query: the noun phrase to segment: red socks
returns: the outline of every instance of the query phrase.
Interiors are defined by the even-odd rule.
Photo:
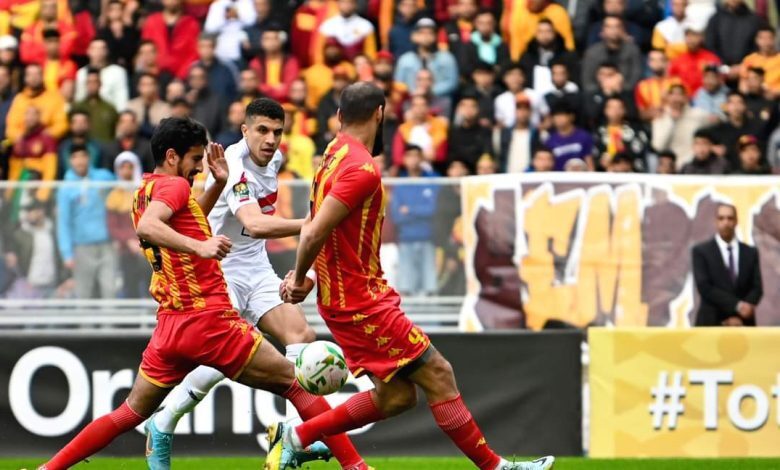
[[[294,429],[304,447],[309,445],[325,436],[331,436],[347,432],[347,431],[359,428],[367,424],[382,420],[384,416],[376,406],[374,402],[370,390],[353,396],[343,404],[304,423]]]
[[[482,470],[494,470],[500,461],[500,457],[491,450],[469,411],[464,404],[460,395],[452,399],[430,405],[431,410],[437,424],[450,438],[463,453]]]
[[[310,394],[301,388],[295,380],[293,384],[285,394],[285,398],[291,401],[296,408],[300,416],[304,420],[309,420],[331,410],[330,406],[324,398]],[[343,433],[339,433],[323,439],[325,443],[339,462],[343,469],[358,469],[367,468],[361,456],[360,456],[347,435]],[[318,439],[309,443],[305,444],[306,447]]]
[[[112,412],[95,420],[88,425],[47,463],[40,467],[39,470],[64,470],[74,465],[104,448],[118,436],[134,428],[146,419],[135,412],[124,402],[121,406]]]

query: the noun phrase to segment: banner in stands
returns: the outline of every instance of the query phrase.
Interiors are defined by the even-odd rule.
[[[432,338],[435,345],[454,365],[463,396],[494,449],[506,455],[574,455],[582,453],[581,414],[581,334],[574,332],[550,332],[542,334],[439,335]],[[51,456],[89,421],[110,411],[121,403],[135,378],[139,360],[148,339],[127,337],[66,337],[25,335],[0,337],[3,346],[0,350],[0,456]],[[267,448],[265,429],[269,424],[294,417],[294,409],[274,396],[226,380],[198,406],[193,413],[180,421],[175,439],[175,455],[264,455]],[[418,407],[405,415],[358,430],[353,436],[358,448],[367,455],[456,455],[457,450],[437,428],[424,398],[420,396]],[[138,431],[118,438],[103,455],[143,456],[144,439],[140,425]],[[341,393],[328,397],[332,404],[340,403],[357,391],[372,388],[370,379],[349,382]]]
[[[649,328],[614,329],[590,328],[589,333],[590,355],[590,456],[598,457],[752,457],[780,455],[780,358],[777,354],[780,332],[773,328],[703,328],[692,330]]]
[[[687,327],[694,323],[699,300],[691,272],[691,247],[715,235],[714,214],[719,201],[735,204],[739,216],[738,238],[759,248],[764,286],[780,285],[780,208],[778,194],[780,179],[773,177],[706,177],[564,173],[532,173],[520,175],[496,175],[466,178],[462,181],[463,221],[467,294],[461,312],[461,330],[474,331],[509,328],[542,328],[548,320],[557,320],[580,327],[595,325]],[[780,325],[780,290],[766,288],[756,316],[759,325]]]

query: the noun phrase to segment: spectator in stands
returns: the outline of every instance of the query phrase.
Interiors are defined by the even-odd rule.
[[[343,48],[345,58],[352,61],[358,54],[363,54],[373,60],[376,56],[377,48],[374,26],[366,19],[357,14],[357,0],[337,0],[339,14],[324,21],[319,28],[319,33],[326,38],[335,38]]]
[[[25,67],[24,78],[24,89],[16,95],[9,110],[6,122],[6,137],[12,143],[19,139],[25,131],[25,116],[28,108],[34,107],[40,112],[40,122],[52,138],[57,139],[63,136],[67,130],[67,118],[64,100],[57,90],[48,90],[44,87],[42,68],[39,64],[30,64]]]
[[[771,173],[765,161],[763,161],[761,149],[758,139],[754,136],[750,135],[741,136],[737,144],[739,156],[739,165],[733,173],[744,175],[766,175]]]
[[[3,36],[0,36],[0,64],[9,67],[11,78],[11,86],[14,91],[19,91],[22,87],[23,78],[20,69],[20,65],[18,55],[18,42],[16,38],[10,35]]]
[[[744,96],[747,108],[747,112],[750,118],[759,120],[763,123],[767,124],[776,117],[776,113],[777,103],[772,99],[767,98],[767,93],[764,81],[765,75],[764,69],[759,67],[750,67],[747,72],[746,78],[744,84]]]
[[[204,32],[214,39],[212,46],[212,54],[217,60],[232,64],[242,60],[242,44],[249,43],[250,37],[245,28],[252,28],[258,19],[258,15],[253,0],[216,0],[211,3],[203,28]]]
[[[43,32],[45,55],[45,60],[43,64],[44,84],[47,89],[60,92],[69,102],[68,97],[73,97],[73,80],[75,79],[77,67],[75,63],[69,59],[62,59],[60,56],[60,33],[55,29],[48,29]]]
[[[778,127],[771,135],[767,144],[766,155],[766,160],[772,172],[776,174],[780,173],[780,127]]]
[[[550,20],[544,19],[539,21],[534,39],[530,42],[526,52],[520,61],[522,67],[528,80],[528,85],[543,96],[545,94],[553,89],[552,76],[552,64],[560,64],[566,67],[569,76],[575,83],[579,78],[579,59],[575,52],[566,49],[563,39],[555,30]]]
[[[292,133],[298,135],[298,134],[313,138],[316,134],[317,130],[317,121],[315,113],[308,108],[306,104],[308,94],[305,81],[301,79],[296,79],[291,83],[289,95],[289,99],[287,103],[291,113],[291,119]]]
[[[62,178],[70,168],[70,158],[73,148],[84,148],[88,153],[90,167],[97,168],[111,168],[109,163],[102,158],[102,152],[99,143],[89,138],[90,130],[90,121],[89,114],[84,111],[71,111],[69,114],[69,133],[67,137],[60,142],[58,149],[58,172],[59,178]]]
[[[583,160],[579,158],[574,158],[567,161],[562,171],[569,172],[586,172],[591,171],[587,163]]]
[[[710,175],[723,175],[729,173],[730,169],[729,162],[714,153],[714,138],[712,133],[708,130],[701,129],[694,134],[693,143],[693,159],[682,166],[681,174]]]
[[[490,152],[491,146],[492,129],[480,124],[479,98],[475,95],[465,94],[459,102],[455,113],[454,124],[450,129],[448,147],[452,153],[456,153],[459,159],[474,167],[482,155]]]
[[[477,162],[476,169],[476,175],[491,175],[496,173],[498,168],[496,163],[492,156],[488,153],[484,153]]]
[[[439,295],[462,295],[465,291],[465,276],[462,249],[463,243],[462,222],[461,217],[462,213],[460,191],[460,183],[448,184],[439,187],[436,204],[436,209],[433,219],[433,231],[435,246],[441,250],[442,256],[441,266],[438,277]],[[447,177],[457,180],[470,174],[469,166],[458,160],[452,160],[447,169]]]
[[[109,0],[106,6],[105,18],[106,20],[105,25],[99,29],[97,37],[104,41],[109,52],[110,57],[109,61],[123,67],[129,74],[133,66],[133,61],[139,46],[140,38],[140,31],[133,25],[132,18],[128,18],[124,10],[124,4],[122,0]]]
[[[524,171],[535,172],[549,172],[554,170],[555,164],[555,156],[548,148],[541,146],[535,150],[530,168]]]
[[[107,144],[103,147],[102,152],[107,161],[113,164],[117,156],[121,153],[127,151],[131,152],[139,157],[143,172],[152,172],[154,168],[154,162],[149,141],[139,134],[139,126],[137,117],[133,111],[129,110],[125,110],[119,114],[116,126],[116,138],[111,142]]]
[[[85,299],[94,298],[95,285],[99,287],[98,298],[109,299],[115,297],[116,265],[115,255],[108,232],[104,190],[88,185],[61,188],[57,195],[58,218],[57,227],[58,247],[65,267],[73,273],[77,298]],[[73,147],[70,159],[70,169],[66,172],[65,181],[113,181],[114,177],[110,170],[91,168],[89,155],[85,147]]]
[[[71,21],[65,18],[65,11],[57,11],[68,7],[64,1],[61,9],[58,0],[40,0],[39,18],[25,30],[21,37],[20,58],[26,64],[38,63],[42,65],[45,61],[46,56],[43,33],[46,29],[56,29],[60,35],[60,59],[65,60],[70,59],[77,37],[77,33]]]
[[[311,180],[314,175],[313,159],[316,149],[314,142],[310,137],[300,132],[295,130],[295,115],[298,110],[296,106],[289,103],[283,105],[285,113],[285,117],[282,142],[280,148],[287,159],[286,168],[300,178],[307,180]]]
[[[341,92],[350,82],[349,70],[341,67],[336,67],[333,72],[333,84],[330,90],[320,101],[317,111],[317,121],[318,137],[317,141],[318,153],[322,153],[327,145],[336,135],[340,128],[340,124],[336,116]]]
[[[209,88],[218,96],[223,99],[233,101],[237,95],[237,83],[236,83],[238,72],[232,62],[224,62],[215,55],[216,40],[214,36],[209,34],[201,34],[198,43],[198,50],[199,60],[192,65],[202,67],[206,70]]]
[[[452,115],[452,111],[453,105],[451,96],[436,96],[433,92],[434,79],[433,74],[430,70],[423,68],[417,74],[415,82],[415,86],[412,92],[415,95],[421,95],[427,98],[430,108],[430,112],[435,115],[448,118]]]
[[[149,74],[155,77],[159,87],[157,92],[162,96],[167,86],[174,78],[172,73],[161,68],[158,61],[157,47],[154,42],[147,40],[142,40],[139,46],[138,53],[135,60],[134,70],[131,82],[131,91],[133,99],[138,97],[138,87],[140,80],[143,75]]]
[[[111,142],[115,135],[115,131],[118,115],[114,107],[108,102],[102,98],[100,94],[101,86],[100,72],[96,69],[89,68],[87,72],[86,83],[86,95],[84,99],[73,106],[72,110],[82,112],[88,114],[91,125],[89,137],[101,143]]]
[[[501,90],[497,87],[496,82],[495,69],[489,64],[485,62],[479,61],[474,69],[472,76],[472,85],[466,88],[461,95],[469,95],[477,99],[479,107],[479,125],[486,128],[492,128],[495,114],[494,102]]]
[[[720,58],[712,52],[703,48],[704,42],[703,27],[698,21],[689,19],[686,23],[685,28],[685,39],[687,50],[679,54],[671,63],[669,71],[669,75],[680,79],[685,86],[688,96],[693,97],[702,84],[703,76],[703,71],[705,67],[711,65],[720,66],[721,62]]]
[[[652,121],[652,148],[670,150],[677,156],[676,162],[679,168],[690,161],[693,157],[691,150],[693,146],[693,136],[696,131],[708,123],[708,114],[704,111],[689,106],[685,87],[681,84],[672,84],[665,96],[665,105],[662,114]]]
[[[24,280],[27,288],[24,298],[45,299],[52,297],[59,281],[58,272],[60,268],[57,253],[53,221],[46,214],[46,204],[36,200],[32,200],[26,205],[19,225],[10,236],[8,251],[13,267]]]
[[[261,45],[262,53],[251,61],[248,66],[255,70],[259,79],[261,93],[278,101],[286,101],[290,83],[298,77],[300,72],[298,62],[295,57],[289,55],[284,52],[284,47],[287,40],[287,34],[278,24],[267,28],[263,33],[261,39]]]
[[[196,65],[190,69],[188,80],[188,89],[186,97],[192,108],[192,117],[197,121],[203,124],[209,132],[211,136],[216,136],[222,128],[225,117],[225,107],[219,96],[213,92],[209,83],[206,69],[202,66]]]
[[[476,65],[481,62],[489,64],[495,72],[499,71],[503,65],[509,62],[509,54],[508,47],[497,33],[497,27],[495,15],[491,10],[483,9],[479,11],[474,20],[474,26],[475,30],[470,34],[470,43],[466,45],[467,61],[459,61],[461,76],[469,76],[473,71],[472,64]]]
[[[760,18],[750,10],[743,0],[724,0],[723,4],[717,5],[717,12],[708,20],[705,43],[707,48],[719,56],[727,66],[736,66],[735,72],[738,72],[738,67],[744,57],[754,50],[755,39],[760,25]],[[739,73],[734,73],[735,78]]]
[[[629,156],[623,153],[619,153],[610,158],[610,159],[605,170],[609,173],[630,173],[634,172],[634,160]]]
[[[505,86],[506,91],[497,96],[494,103],[495,115],[495,121],[500,127],[507,128],[513,128],[516,111],[516,98],[517,94],[522,92],[530,101],[532,114],[531,117],[531,125],[538,126],[541,121],[543,116],[547,114],[548,110],[546,103],[534,90],[526,86],[526,77],[521,65],[518,62],[507,64],[502,74],[502,80]]]
[[[748,72],[752,66],[762,68],[765,72],[765,82],[768,91],[776,98],[780,95],[780,53],[778,53],[776,46],[776,34],[773,28],[765,25],[760,28],[756,34],[755,42],[757,50],[744,58],[739,68],[740,72],[740,89],[745,92],[745,82]]]
[[[501,130],[500,147],[496,153],[499,157],[499,167],[502,172],[511,173],[521,173],[528,170],[534,150],[538,145],[539,137],[536,130],[531,125],[531,105],[530,100],[523,92],[516,94],[516,113],[515,124],[513,128],[505,128]]]
[[[42,112],[35,106],[29,106],[24,109],[23,126],[23,133],[14,143],[8,163],[8,181],[22,181],[33,180],[52,181],[56,179],[57,169],[56,141],[49,133],[41,121]],[[51,188],[40,186],[35,193],[35,198],[39,201],[48,201],[51,193]],[[5,197],[9,199],[13,192],[12,188],[7,188]]]
[[[244,122],[245,118],[245,107],[241,102],[237,101],[230,104],[228,108],[226,124],[220,133],[215,136],[214,141],[220,144],[225,148],[240,141],[243,137],[241,126]]]
[[[427,68],[432,72],[434,80],[433,95],[438,96],[449,95],[454,92],[458,84],[458,66],[452,54],[445,50],[436,50],[435,22],[429,18],[421,18],[416,24],[412,39],[416,47],[414,51],[405,53],[398,59],[395,72],[395,80],[404,83],[409,89],[413,89],[418,71],[423,68]]]
[[[308,91],[307,104],[311,109],[316,109],[321,99],[331,88],[333,84],[333,76],[334,72],[337,68],[348,76],[350,80],[354,80],[357,75],[354,65],[348,61],[344,59],[342,47],[335,38],[328,38],[324,43],[323,62],[314,64],[303,71],[300,75],[304,79]],[[380,52],[379,55],[387,53]]]
[[[627,35],[623,18],[616,16],[607,16],[603,21],[601,36],[602,42],[595,44],[587,49],[583,58],[582,77],[583,87],[585,92],[595,93],[598,89],[597,72],[599,65],[607,62],[614,63],[624,78],[623,89],[631,91],[642,76],[643,67],[641,53],[637,45],[633,43]]]
[[[604,123],[604,108],[607,98],[614,97],[618,97],[622,99],[626,107],[627,114],[627,118],[632,121],[637,120],[638,114],[635,107],[634,96],[634,92],[624,88],[624,77],[614,63],[605,62],[598,67],[597,76],[598,88],[596,92],[589,93],[585,93],[584,104],[583,102],[584,121],[587,128],[594,129]]]
[[[544,143],[555,155],[555,171],[564,170],[568,161],[574,159],[578,159],[586,163],[589,170],[594,170],[595,166],[593,158],[594,150],[594,144],[592,136],[586,131],[575,126],[576,117],[572,109],[564,101],[551,110],[553,128]]]
[[[195,18],[184,14],[182,6],[182,0],[162,0],[163,11],[149,15],[145,21],[142,31],[142,39],[152,41],[155,45],[159,56],[158,63],[160,70],[166,71],[182,79],[186,77],[190,64],[198,59],[197,44],[197,39],[200,33],[200,26]]]
[[[511,61],[518,61],[526,51],[528,45],[535,35],[539,22],[543,19],[549,19],[557,32],[563,39],[567,50],[574,50],[575,46],[571,21],[565,8],[560,5],[549,0],[509,0],[504,3],[501,25],[502,34],[509,46],[510,56]]]
[[[725,86],[718,66],[714,65],[704,67],[702,85],[693,97],[693,107],[700,109],[708,113],[710,122],[715,123],[725,119],[725,115],[723,109],[726,102],[729,89]]]
[[[256,72],[251,69],[241,70],[239,77],[238,91],[239,95],[239,101],[245,106],[261,96],[259,90],[259,81]]]
[[[652,33],[651,28],[646,28],[637,22],[633,21],[627,14],[627,9],[626,0],[603,0],[601,3],[601,10],[605,17],[612,16],[622,18],[625,30],[628,35],[639,48],[643,51],[649,51]],[[599,42],[603,24],[602,21],[595,21],[589,29],[588,47],[593,45]],[[656,24],[655,18],[645,18],[652,25]]]
[[[599,157],[599,167],[603,169],[610,169],[610,164],[618,154],[629,160],[633,172],[646,172],[648,167],[647,156],[649,145],[649,138],[644,129],[629,122],[626,116],[626,106],[623,100],[618,96],[607,97],[604,108],[605,122],[597,128],[594,138],[596,147]]]
[[[671,175],[676,174],[677,171],[676,156],[673,151],[665,150],[658,153],[658,159],[656,171],[657,174]]]
[[[275,24],[275,21],[272,14],[272,9],[271,0],[254,0],[254,10],[256,14],[256,19],[252,24],[244,28],[247,37],[241,42],[241,57],[246,61],[250,60],[261,53],[260,47],[262,34],[265,30]],[[278,8],[275,16],[286,18],[278,13]]]
[[[79,69],[76,78],[76,88],[75,99],[79,101],[84,100],[87,95],[86,85],[87,81],[87,73],[90,68],[99,70],[101,86],[100,95],[117,110],[124,110],[127,106],[129,95],[127,71],[120,66],[109,63],[109,52],[106,41],[102,39],[94,39],[90,44],[87,52],[89,59],[89,64]]]
[[[397,288],[403,295],[433,295],[436,290],[435,247],[433,241],[433,217],[436,211],[436,206],[438,187],[434,185],[409,185],[399,184],[394,187],[391,202],[391,215],[396,229],[399,248],[399,275]],[[414,145],[407,145],[402,151],[403,167],[399,175],[403,177],[418,178],[434,177],[438,175],[425,167],[424,150]]]
[[[544,101],[547,109],[551,109],[559,102],[564,101],[568,102],[575,113],[580,119],[584,119],[584,114],[581,109],[582,109],[583,98],[578,85],[570,80],[568,67],[565,64],[553,61],[550,67],[551,73],[551,81],[553,88],[544,95]]]
[[[716,125],[712,129],[712,135],[717,136],[719,143],[726,149],[719,154],[725,157],[732,168],[737,168],[739,163],[738,159],[737,144],[740,137],[744,135],[763,136],[764,126],[762,122],[756,119],[753,119],[748,116],[746,104],[744,96],[737,92],[733,91],[728,94],[727,101],[725,106],[726,120]]]
[[[447,155],[448,124],[446,119],[431,115],[429,103],[424,96],[416,95],[410,99],[410,105],[403,123],[399,126],[394,138],[392,147],[393,151],[392,164],[397,168],[403,167],[405,148],[410,144],[421,148],[424,162],[438,169],[447,167]]]
[[[445,22],[439,30],[437,43],[440,49],[448,50],[453,56],[458,64],[459,71],[464,79],[468,79],[470,77],[476,58],[472,53],[471,40],[475,28],[474,24],[476,15],[479,11],[479,5],[477,0],[457,0],[456,6],[449,20]]]
[[[648,122],[659,116],[662,110],[663,98],[665,92],[674,80],[668,76],[668,59],[662,50],[652,50],[648,53],[647,64],[650,76],[637,83],[634,92],[634,97],[638,113],[641,120]],[[678,2],[686,0],[674,0]]]
[[[418,19],[419,11],[417,0],[400,0],[397,5],[397,11],[394,24],[389,32],[389,50],[395,57],[399,57],[405,53],[414,50],[414,45],[411,39],[415,24]]]
[[[671,15],[656,24],[653,31],[652,40],[652,48],[663,51],[669,60],[673,60],[686,50],[685,32],[686,10],[688,4],[688,0],[670,0],[671,11]]]
[[[696,326],[756,326],[756,308],[763,295],[760,263],[757,249],[740,242],[737,238],[735,231],[738,222],[736,206],[719,202],[716,208],[716,223],[717,233],[714,238],[693,246],[692,255],[693,275],[701,300],[696,319]]]
[[[10,67],[0,64],[0,154],[3,154],[3,143],[6,139],[6,119],[13,101],[16,95],[16,93],[12,85],[12,79]]]
[[[186,99],[187,87],[184,82],[177,79],[173,79],[168,85],[165,91],[164,101],[172,104],[175,100],[180,99]]]
[[[144,298],[147,294],[151,270],[141,247],[133,226],[132,219],[133,190],[123,186],[117,186],[106,196],[106,221],[109,234],[113,242],[114,250],[119,258],[119,264],[122,275],[122,298]],[[142,175],[141,166],[137,155],[128,151],[119,154],[114,162],[114,171],[119,181],[139,185]]]
[[[138,90],[139,96],[129,101],[126,108],[131,111],[139,118],[140,124],[140,131],[145,137],[150,137],[154,129],[162,119],[168,117],[171,111],[169,104],[159,98],[159,91],[157,79],[154,75],[147,73],[139,77],[138,84]]]

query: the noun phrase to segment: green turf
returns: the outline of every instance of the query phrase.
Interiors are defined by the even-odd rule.
[[[556,464],[555,470],[650,470],[695,470],[780,470],[780,459],[710,459],[704,460],[684,459],[602,460],[579,458],[560,458]],[[367,461],[378,470],[471,470],[475,469],[465,459],[431,458],[374,458]],[[176,470],[214,469],[221,470],[257,470],[261,468],[261,459],[245,458],[215,458],[211,459],[185,458],[176,458],[174,464]],[[98,458],[87,464],[76,465],[76,470],[91,470],[146,469],[144,459],[128,459]],[[32,470],[42,461],[33,459],[0,459],[0,469],[16,470],[24,468]],[[336,464],[315,463],[304,467],[309,470],[335,470],[340,467]]]

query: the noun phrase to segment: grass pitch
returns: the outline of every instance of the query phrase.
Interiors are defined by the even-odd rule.
[[[555,470],[698,470],[780,470],[780,459],[684,459],[602,460],[582,458],[561,458],[556,461]],[[367,461],[378,470],[474,470],[473,466],[464,458],[372,458]],[[175,470],[257,470],[261,468],[262,459],[256,458],[175,458],[174,463]],[[145,460],[138,458],[121,459],[117,458],[97,458],[88,462],[72,467],[77,470],[146,470]],[[0,459],[0,469],[15,470],[24,469],[33,470],[41,463],[41,459]],[[309,470],[335,470],[340,468],[337,463],[313,463],[303,466]]]

